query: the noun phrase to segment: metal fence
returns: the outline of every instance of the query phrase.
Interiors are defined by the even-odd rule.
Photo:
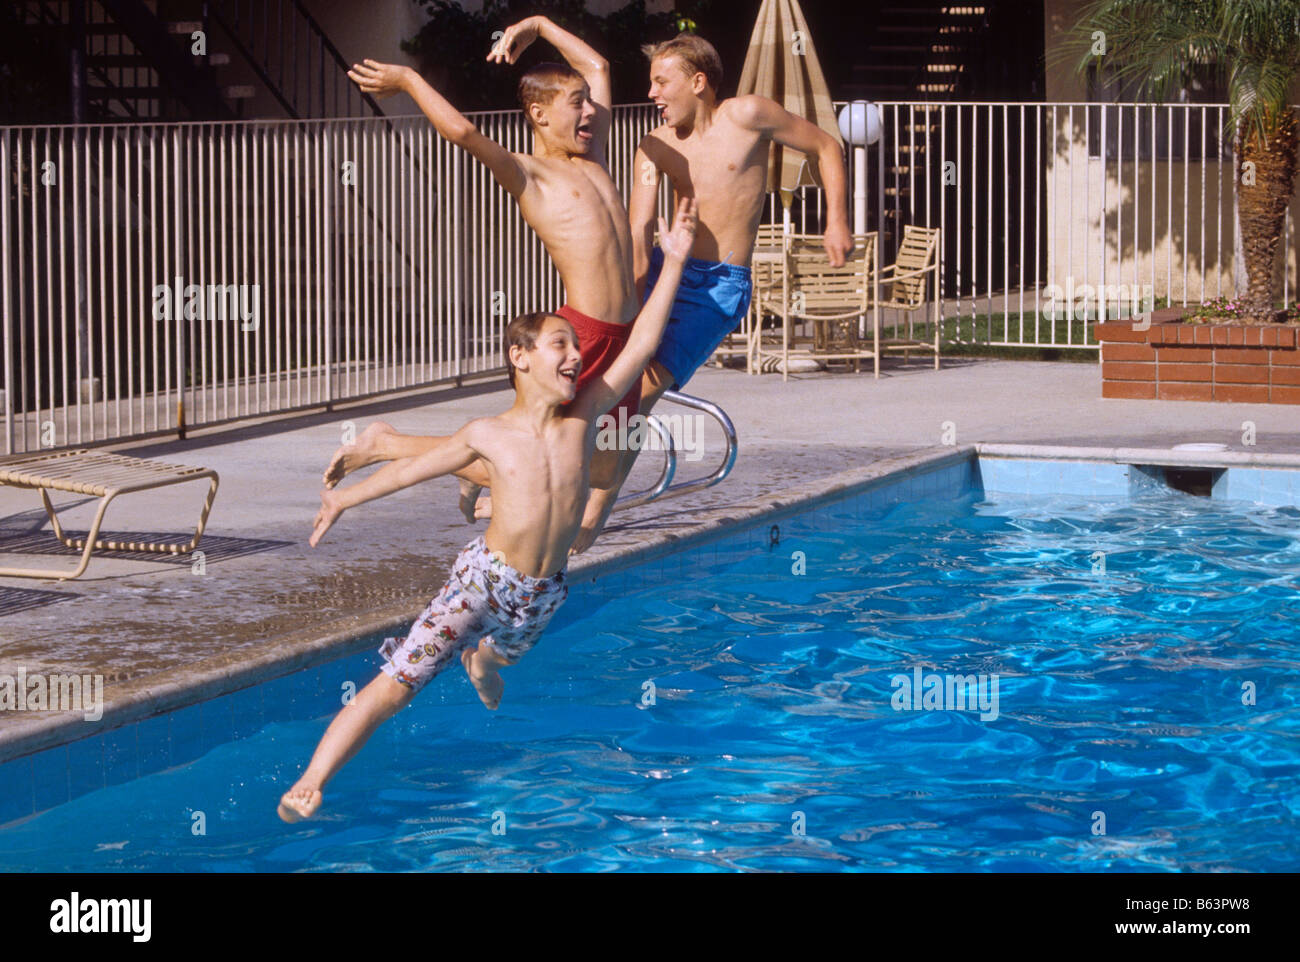
[[[1097,349],[1090,335],[1091,321],[1131,317],[1162,303],[1185,305],[1240,293],[1234,270],[1234,168],[1227,105],[1169,104],[995,103],[910,104],[883,104],[883,134],[875,146],[876,208],[884,225],[886,252],[896,249],[902,226],[912,223],[943,228],[941,260],[944,341]],[[1288,210],[1276,270],[1286,304],[1294,301],[1297,255],[1294,221],[1300,210],[1299,192]]]
[[[438,383],[501,367],[499,336],[511,316],[560,304],[562,286],[539,241],[483,166],[439,137],[423,117],[202,124],[0,128],[0,294],[5,452],[85,444],[322,405]],[[906,224],[942,227],[941,292],[944,341],[1095,349],[1088,336],[1089,318],[1126,316],[1162,297],[1180,304],[1237,292],[1233,280],[1233,165],[1223,129],[1227,108],[1215,105],[909,104],[882,104],[883,134],[868,152],[869,229],[882,231],[880,262],[890,263]],[[611,173],[627,196],[636,141],[656,123],[652,105],[615,107],[609,146]],[[512,150],[527,151],[530,135],[518,110],[472,115],[482,132]],[[791,212],[796,228],[821,231],[825,205],[818,189],[801,189]],[[1286,300],[1295,296],[1295,202],[1279,256]],[[774,198],[770,220],[782,220]]]
[[[410,118],[0,129],[0,303],[3,307],[3,419],[6,452],[83,444],[320,405],[446,381],[501,367],[499,340],[511,316],[561,303],[562,286],[539,241],[518,215],[516,204],[468,154],[440,139],[422,116]],[[653,106],[618,107],[610,140],[611,173],[626,193],[636,141],[654,124]],[[472,115],[481,131],[514,151],[528,151],[530,137],[518,110]]]
[[[867,230],[881,231],[880,264],[892,262],[907,224],[942,228],[940,263],[943,342],[1098,350],[1090,331],[1094,320],[1125,318],[1163,304],[1185,305],[1239,294],[1245,279],[1234,272],[1234,169],[1226,104],[960,103],[882,103],[880,140],[866,149]],[[1290,204],[1278,255],[1277,279],[1285,304],[1295,303],[1298,252],[1295,225],[1300,209],[1300,190]],[[816,187],[798,190],[790,216],[796,229],[816,231],[823,222],[824,200]],[[767,215],[774,224],[783,219],[774,194]],[[852,198],[856,164],[849,162]]]

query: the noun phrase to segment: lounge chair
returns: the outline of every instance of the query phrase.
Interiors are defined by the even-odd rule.
[[[57,538],[67,547],[83,550],[77,569],[0,568],[0,576],[67,579],[75,579],[85,572],[93,549],[160,553],[177,555],[191,552],[199,543],[218,488],[218,474],[211,469],[174,465],[107,452],[82,449],[52,452],[36,452],[0,457],[0,485],[38,489]],[[118,495],[159,488],[203,478],[211,479],[208,492],[194,536],[185,544],[104,541],[97,538],[108,504]],[[51,489],[101,498],[86,539],[74,539],[64,534],[48,494]]]

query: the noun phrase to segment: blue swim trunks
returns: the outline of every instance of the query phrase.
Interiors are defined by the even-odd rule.
[[[684,386],[697,369],[704,364],[723,340],[738,327],[748,310],[752,291],[750,268],[688,257],[662,341],[653,359],[669,371],[674,380],[674,391]],[[645,291],[648,298],[661,272],[663,261],[662,249],[655,247],[652,251]]]

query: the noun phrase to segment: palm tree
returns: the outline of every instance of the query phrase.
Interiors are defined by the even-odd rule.
[[[1298,139],[1296,114],[1288,99],[1300,73],[1300,0],[1099,0],[1087,6],[1071,33],[1071,49],[1086,49],[1079,66],[1081,72],[1098,61],[1094,53],[1097,31],[1103,32],[1104,62],[1114,69],[1116,79],[1147,85],[1157,100],[1189,83],[1195,70],[1210,67],[1228,78],[1230,106],[1228,121],[1233,138],[1238,214],[1247,287],[1244,298],[1245,320],[1256,323],[1279,320],[1273,283],[1273,267],[1297,170]]]

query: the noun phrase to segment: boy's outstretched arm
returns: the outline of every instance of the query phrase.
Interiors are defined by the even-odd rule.
[[[381,97],[400,92],[408,93],[432,123],[440,136],[466,150],[490,169],[498,182],[513,196],[518,197],[526,185],[526,172],[513,153],[480,133],[476,127],[433,88],[414,70],[408,67],[381,63],[367,59],[361,64],[354,64],[348,75],[365,92]]]
[[[843,152],[838,142],[818,126],[786,110],[770,99],[754,95],[735,98],[739,123],[748,128],[760,132],[781,144],[816,158],[823,183],[827,206],[827,226],[823,238],[823,244],[832,266],[842,266],[853,248],[847,210],[847,175]]]
[[[612,89],[608,61],[578,37],[560,27],[545,16],[536,15],[509,26],[487,57],[488,61],[515,63],[522,52],[538,37],[550,43],[573,69],[579,71],[588,86],[591,99],[598,109],[592,132],[594,145],[603,151],[611,121]]]
[[[676,295],[684,264],[691,250],[696,226],[696,201],[692,198],[683,198],[679,202],[672,232],[663,218],[659,218],[660,245],[664,258],[660,276],[651,295],[634,321],[627,343],[611,366],[601,375],[593,379],[579,394],[573,403],[573,409],[577,415],[591,420],[611,407],[631,388],[653,356],[663,335]]]
[[[442,443],[423,454],[390,462],[365,480],[344,488],[323,490],[321,495],[322,506],[315,519],[313,533],[308,541],[313,548],[345,510],[432,478],[452,473],[466,467],[482,455],[474,446],[474,440],[482,429],[477,420],[469,422]]]

